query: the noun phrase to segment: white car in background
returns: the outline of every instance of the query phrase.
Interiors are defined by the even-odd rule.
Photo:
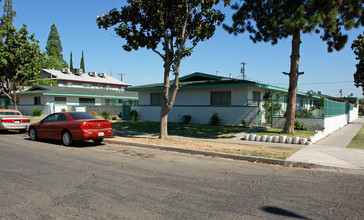
[[[30,124],[30,119],[23,116],[20,111],[16,110],[8,109],[0,109],[0,130],[19,130],[20,133],[25,133],[27,130]]]

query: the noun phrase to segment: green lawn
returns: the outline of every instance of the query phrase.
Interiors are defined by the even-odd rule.
[[[300,149],[295,148],[283,147],[270,147],[268,148],[275,152],[260,151],[248,150],[244,151],[238,150],[226,150],[226,149],[218,151],[219,152],[231,154],[234,154],[258,157],[270,158],[279,159],[285,160],[286,159],[293,154],[299,150]]]
[[[245,128],[238,126],[217,126],[193,124],[168,123],[168,133],[172,135],[191,136],[197,137],[220,138],[225,138],[230,137],[237,133],[244,132]],[[113,129],[122,130],[143,132],[156,133],[160,132],[160,122],[128,121],[121,121],[115,122],[111,121]]]
[[[311,130],[303,131],[305,130],[295,130],[295,134],[282,133],[283,128],[267,128],[267,129],[257,132],[255,132],[255,134],[260,135],[277,136],[284,135],[288,137],[293,137],[298,136],[301,138],[307,138],[307,139],[311,136],[315,135],[316,132]]]
[[[29,118],[31,123],[39,122],[41,120],[46,117],[45,115],[37,116],[29,116],[25,115],[24,117],[25,117]]]
[[[362,126],[362,127],[355,136],[347,147],[350,148],[364,149],[364,126]]]

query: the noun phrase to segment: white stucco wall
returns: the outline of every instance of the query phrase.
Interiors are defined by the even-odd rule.
[[[350,116],[349,121],[350,122],[351,122],[356,119],[357,119],[359,115],[359,111],[357,110],[359,110],[359,106],[355,107],[354,106],[353,111],[352,109],[349,113],[349,118]]]
[[[260,98],[262,99],[264,95],[268,90],[260,88],[256,88],[244,87],[240,88],[236,87],[230,88],[222,88],[188,89],[180,89],[177,93],[176,99],[175,101],[175,105],[206,105],[206,106],[210,105],[211,99],[211,92],[216,91],[231,91],[231,105],[245,106],[248,105],[248,100],[252,100],[253,96],[253,91],[257,91],[260,92],[261,96]],[[153,91],[138,91],[139,97],[139,105],[150,105],[150,93],[160,93],[163,91],[157,90]]]
[[[324,120],[324,123],[325,133],[329,134],[343,127],[344,126],[348,123],[348,115],[346,114],[342,115],[330,117],[326,117]]]

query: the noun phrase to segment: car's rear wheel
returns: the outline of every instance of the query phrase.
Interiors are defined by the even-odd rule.
[[[34,141],[38,139],[37,132],[35,128],[33,127],[31,128],[30,128],[29,132],[29,136],[32,141]]]
[[[93,139],[93,142],[96,144],[100,144],[103,140],[103,138],[96,138],[98,139]]]
[[[69,146],[73,144],[73,140],[70,132],[69,131],[65,131],[64,133],[63,131],[62,138],[62,142],[64,146]]]

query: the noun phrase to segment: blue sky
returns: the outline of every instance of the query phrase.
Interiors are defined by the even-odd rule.
[[[13,9],[18,13],[13,24],[19,29],[24,22],[26,24],[30,33],[34,33],[40,44],[41,49],[45,51],[46,42],[49,34],[51,25],[55,23],[62,41],[64,59],[69,63],[71,50],[73,55],[73,63],[75,68],[79,67],[82,51],[84,52],[86,71],[104,72],[116,78],[120,77],[119,73],[123,73],[123,81],[135,86],[152,83],[158,83],[163,81],[163,63],[161,58],[153,52],[145,49],[130,52],[126,52],[122,50],[123,40],[115,34],[112,28],[108,30],[99,29],[96,23],[96,16],[100,16],[115,7],[119,8],[126,1],[114,0],[13,0]],[[278,86],[288,88],[288,76],[283,75],[282,72],[289,72],[291,45],[291,38],[284,39],[275,45],[263,42],[255,44],[249,39],[248,33],[236,36],[230,35],[220,27],[219,27],[213,38],[198,45],[191,56],[183,60],[181,64],[181,76],[196,72],[215,74],[217,70],[221,76],[227,76],[231,73],[234,78],[240,78],[241,62],[247,62],[246,71],[247,79]],[[306,34],[302,36],[300,67],[300,71],[306,74],[299,76],[298,90],[305,92],[309,90],[320,91],[324,94],[340,97],[339,90],[342,89],[344,97],[352,93],[357,97],[363,97],[361,88],[355,88],[353,81],[353,75],[356,63],[355,56],[350,47],[352,42],[363,31],[362,27],[348,32],[349,39],[344,49],[338,52],[328,53],[326,43],[321,41],[318,34]],[[233,11],[229,8],[221,8],[227,15],[225,23],[230,24]]]

